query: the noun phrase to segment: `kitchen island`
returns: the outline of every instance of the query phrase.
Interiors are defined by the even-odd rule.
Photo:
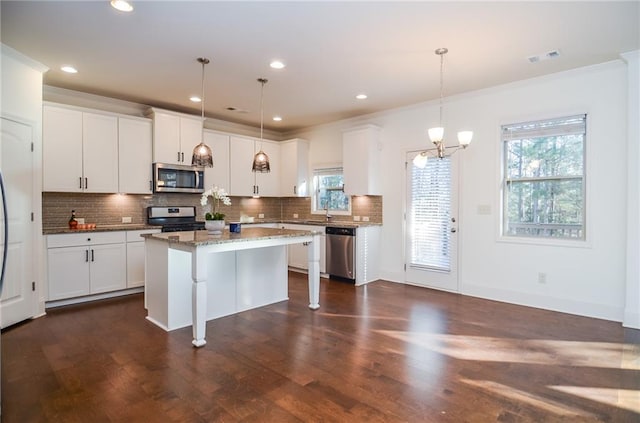
[[[192,325],[193,329],[193,346],[200,347],[205,345],[206,321],[216,318],[288,299],[287,244],[309,243],[309,268],[308,272],[310,309],[319,309],[319,232],[269,228],[243,228],[240,233],[231,233],[225,229],[221,235],[211,235],[206,231],[191,231],[151,234],[145,235],[145,304],[148,320],[168,331]]]

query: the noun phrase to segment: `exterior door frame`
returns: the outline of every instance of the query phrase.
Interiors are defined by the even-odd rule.
[[[409,179],[412,163],[412,158],[423,149],[417,150],[410,149],[405,151],[404,157],[405,163],[405,168],[403,198],[403,249],[404,283],[424,287],[452,292],[460,293],[459,251],[460,247],[459,228],[459,214],[460,168],[458,155],[448,155],[451,159],[451,205],[451,217],[455,218],[455,222],[449,222],[449,230],[456,229],[452,234],[451,263],[451,271],[447,272],[433,269],[411,269],[409,263],[410,249],[409,251],[410,231],[408,218],[409,212]],[[430,160],[439,160],[430,156]],[[431,151],[436,149],[427,149]]]

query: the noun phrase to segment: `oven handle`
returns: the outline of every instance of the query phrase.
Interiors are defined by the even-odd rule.
[[[196,182],[195,187],[198,188],[200,187],[200,172],[196,170],[195,173],[196,178]]]

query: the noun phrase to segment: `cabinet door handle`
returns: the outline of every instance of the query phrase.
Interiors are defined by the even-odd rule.
[[[177,155],[177,161],[180,162],[180,153],[178,150]]]
[[[82,181],[82,177],[79,177],[79,188],[81,189],[83,188]]]
[[[293,194],[296,195],[297,195],[297,187],[295,184],[293,187]]]
[[[88,189],[88,179],[89,178],[85,177],[85,189]]]
[[[96,261],[94,259],[94,251],[92,248],[91,253],[91,260],[92,262]]]
[[[85,262],[88,262],[89,260],[89,250],[85,250]]]
[[[149,183],[149,187],[150,185],[149,191],[152,192],[153,190],[153,181],[150,180]]]
[[[182,152],[181,155],[181,160],[184,164],[184,152]]]

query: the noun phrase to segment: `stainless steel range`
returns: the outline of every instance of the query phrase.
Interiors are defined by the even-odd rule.
[[[162,225],[162,232],[190,231],[195,230],[204,230],[204,221],[196,221],[196,206],[167,207],[151,206],[147,208],[147,223],[151,225]]]

